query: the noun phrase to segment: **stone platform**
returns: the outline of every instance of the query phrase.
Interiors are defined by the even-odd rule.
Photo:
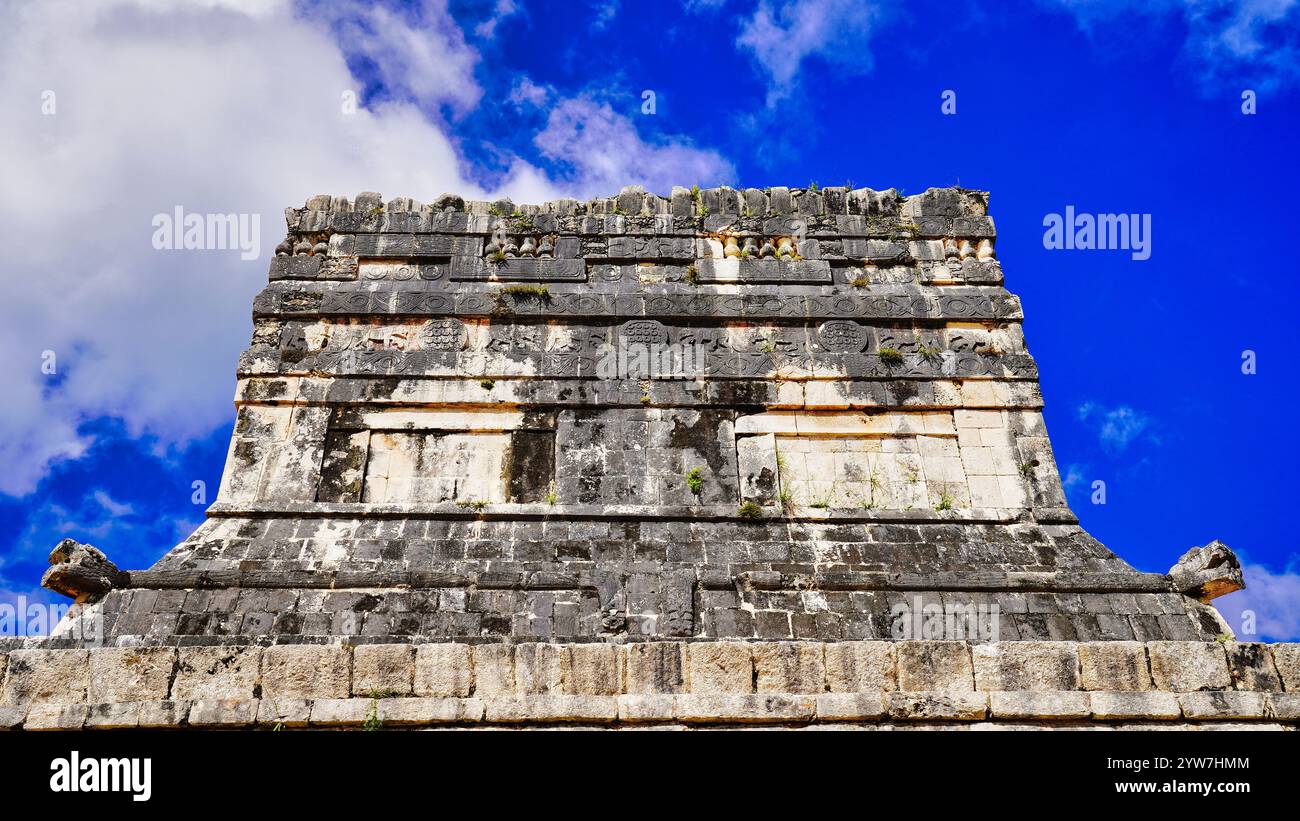
[[[558,726],[664,728],[758,726],[891,729],[1072,728],[1290,729],[1300,724],[1300,645],[1179,642],[1020,642],[974,645],[962,642],[662,642],[625,644],[406,644],[231,646],[10,651],[0,696],[0,729],[147,728],[446,728]]]

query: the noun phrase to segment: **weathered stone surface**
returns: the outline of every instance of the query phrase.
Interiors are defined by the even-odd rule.
[[[1153,686],[1148,666],[1145,646],[1139,642],[1082,642],[1077,647],[1080,664],[1080,686],[1086,690],[1113,691],[1131,691],[1150,690]]]
[[[1186,552],[1170,570],[1169,574],[1175,589],[1202,602],[1208,602],[1213,599],[1244,588],[1240,562],[1233,551],[1221,542],[1216,540],[1203,547],[1193,547]]]
[[[674,695],[661,694],[625,694],[617,697],[619,721],[631,723],[654,722],[664,722],[673,720],[675,715]]]
[[[418,696],[447,697],[465,697],[470,695],[473,682],[473,670],[469,646],[457,644],[422,644],[417,647],[415,657],[414,694]]]
[[[333,726],[364,725],[368,720],[378,722],[377,712],[380,699],[360,698],[326,698],[313,700],[309,720],[311,726]]]
[[[170,700],[155,702],[139,702],[138,728],[143,729],[166,729],[178,727],[185,723],[191,709],[191,702],[184,700]]]
[[[1236,689],[1250,691],[1279,691],[1283,689],[1280,675],[1274,663],[1273,656],[1269,645],[1261,643],[1241,643],[1233,642],[1225,645],[1230,674]]]
[[[570,644],[563,647],[561,653],[561,673],[564,693],[571,695],[592,695],[613,696],[620,695],[621,681],[618,650],[615,646],[604,644]]]
[[[1266,695],[1268,715],[1273,718],[1290,721],[1300,721],[1300,693],[1270,693]]]
[[[1253,719],[1266,717],[1266,695],[1262,693],[1233,691],[1207,691],[1179,694],[1178,699],[1185,718],[1197,720],[1216,719]]]
[[[754,664],[750,645],[736,642],[709,642],[705,643],[693,643],[686,645],[688,668],[689,692],[697,694],[748,694],[754,691]]]
[[[89,704],[87,716],[84,725],[85,729],[133,729],[138,727],[143,703],[134,701]]]
[[[27,704],[73,704],[86,702],[90,671],[89,650],[39,650],[13,650],[9,655],[7,672],[0,704],[11,706]],[[51,715],[47,710],[42,716]]]
[[[543,643],[530,643],[517,646],[514,653],[515,667],[515,683],[514,692],[520,695],[559,694],[563,689],[561,655],[558,645]]]
[[[254,647],[204,646],[178,648],[177,668],[171,694],[172,699],[178,701],[244,699],[252,699],[260,682],[262,649]]]
[[[624,692],[630,694],[657,694],[680,693],[685,691],[685,666],[683,662],[683,646],[675,641],[626,645],[620,648],[624,667]]]
[[[824,648],[825,666],[828,689],[834,693],[868,693],[892,691],[898,689],[894,644],[887,642],[849,641],[829,643]]]
[[[973,721],[985,719],[988,711],[989,697],[984,693],[950,691],[946,692],[902,692],[885,694],[889,716],[894,719],[905,720],[942,720]]]
[[[263,698],[259,700],[256,721],[258,725],[266,725],[272,728],[300,728],[308,725],[312,706],[312,701],[303,699],[275,698]]]
[[[96,704],[118,702],[167,700],[178,656],[173,648],[97,648],[90,653],[88,701]]]
[[[908,692],[962,693],[974,691],[974,676],[969,646],[963,642],[943,641],[913,641],[896,644],[899,689]]]
[[[676,696],[674,700],[674,714],[677,719],[689,723],[719,723],[723,722],[752,723],[801,722],[812,720],[816,712],[816,700],[809,695],[766,694],[761,693],[749,695],[729,694],[700,695],[692,694]]]
[[[832,692],[817,694],[816,699],[816,714],[819,721],[874,721],[883,718],[887,713],[886,696],[879,692]]]
[[[475,723],[481,721],[484,715],[484,703],[481,699],[465,698],[397,698],[378,700],[375,716],[383,727],[419,726],[443,724]]]
[[[1190,692],[1202,690],[1224,690],[1232,687],[1223,645],[1197,642],[1150,642],[1147,646],[1153,679],[1158,689],[1173,692]]]
[[[405,696],[412,694],[415,669],[415,648],[407,644],[372,644],[356,646],[352,652],[352,694],[358,696],[392,695]]]
[[[83,728],[89,714],[89,706],[84,704],[71,704],[44,701],[33,703],[28,710],[22,727],[28,731],[44,730],[77,730]]]
[[[256,721],[259,710],[259,699],[223,699],[221,700],[197,700],[191,705],[188,720],[189,725],[193,727],[234,728],[251,727]]]
[[[1182,714],[1177,695],[1166,692],[1115,692],[1097,691],[1089,693],[1090,708],[1094,718],[1098,720],[1133,720],[1137,719],[1166,720],[1178,719]]]
[[[45,571],[41,580],[42,586],[55,592],[68,596],[78,602],[93,602],[99,600],[121,581],[121,574],[116,565],[95,547],[65,537],[54,549],[49,556],[50,568]]]
[[[471,648],[471,655],[473,675],[473,694],[484,698],[498,696],[513,696],[516,690],[514,647],[507,645],[493,644],[495,645],[476,645]]]
[[[989,693],[991,716],[996,719],[1085,719],[1091,715],[1089,694],[1085,692],[1047,692],[1031,690],[1010,692],[994,691]]]
[[[789,693],[820,693],[826,690],[823,648],[820,644],[805,642],[772,642],[753,645],[753,652],[756,690],[760,693],[772,692]]]
[[[484,721],[492,723],[571,722],[608,723],[618,719],[618,702],[615,697],[603,696],[534,695],[529,697],[484,698],[485,713]]]
[[[976,689],[987,691],[1071,691],[1079,688],[1079,663],[1075,644],[1070,642],[1037,642],[1028,641],[973,645],[971,649]]]
[[[265,649],[262,661],[262,697],[277,698],[344,698],[350,693],[350,655],[345,647],[310,645],[277,645]]]
[[[1287,692],[1295,692],[1300,693],[1300,643],[1289,643],[1287,644],[1276,644],[1271,647],[1271,653],[1276,667],[1282,680],[1284,688]]]

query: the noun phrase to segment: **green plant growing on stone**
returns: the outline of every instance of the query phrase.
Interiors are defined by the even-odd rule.
[[[504,263],[507,259],[507,258],[503,250],[496,250],[491,253],[488,258],[491,263],[498,264]]]
[[[936,347],[931,347],[922,343],[918,347],[918,352],[921,357],[928,361],[932,361],[941,357],[941,350]]]
[[[1022,476],[1028,479],[1032,478],[1034,474],[1034,469],[1039,466],[1039,462],[1036,458],[1023,463],[1019,466],[1019,470]]]
[[[548,492],[545,498],[548,505],[554,506],[558,500],[558,492],[552,487]]]
[[[692,186],[690,192],[690,196],[693,201],[698,203],[701,199],[701,190],[698,184]]]
[[[1227,633],[1220,633],[1215,639],[1216,643],[1225,644],[1229,643],[1233,640],[1231,635]]]
[[[362,725],[363,731],[376,731],[382,728],[382,722],[378,717],[377,713],[378,709],[378,698],[372,698],[366,717]]]
[[[685,281],[692,285],[698,285],[698,267],[694,264],[689,264],[685,270]]]
[[[499,293],[502,295],[508,295],[526,298],[536,298],[544,301],[550,299],[549,289],[546,285],[528,284],[516,284],[504,287]]]
[[[707,205],[699,205],[699,216],[706,217],[710,214],[710,210]]]
[[[382,205],[376,205],[370,209],[369,215],[373,217],[378,217],[382,214],[384,209]]]
[[[762,508],[755,502],[747,500],[740,505],[737,512],[739,516],[746,518],[758,518],[762,516]]]
[[[700,467],[694,467],[686,474],[685,478],[687,486],[690,492],[697,497],[701,494],[705,481]]]
[[[496,382],[492,379],[485,379],[480,381],[480,387],[487,391],[493,390]]]
[[[489,209],[489,214],[493,216],[499,217],[503,217],[504,215],[500,208],[494,204]]]
[[[460,507],[464,509],[470,509],[481,512],[488,506],[488,502],[484,500],[462,500],[456,503]]]
[[[877,354],[882,362],[889,366],[895,366],[904,363],[904,355],[899,351],[891,347],[882,347],[878,349]]]
[[[871,284],[870,279],[864,275],[859,275],[849,281],[850,286],[854,288],[865,289],[869,288]]]
[[[935,509],[938,511],[944,511],[951,510],[953,506],[953,497],[947,493],[943,493]]]
[[[783,510],[788,513],[792,512],[794,505],[794,501],[793,494],[788,490],[783,488],[779,495],[779,501]]]
[[[810,181],[807,190],[814,192],[820,191],[820,187],[816,181]]]

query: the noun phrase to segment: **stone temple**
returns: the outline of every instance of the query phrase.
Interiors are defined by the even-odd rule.
[[[77,599],[57,638],[11,650],[3,703],[29,706],[26,722],[74,723],[121,712],[120,703],[153,704],[155,723],[199,726],[275,722],[348,726],[372,714],[407,723],[661,722],[1118,719],[1280,719],[1300,709],[1295,647],[1239,644],[1208,600],[1242,586],[1237,558],[1218,542],[1188,551],[1168,575],[1138,572],[1084,531],[1067,505],[1044,423],[1036,366],[1022,334],[1020,301],[1004,287],[986,193],[949,187],[906,197],[893,190],[677,188],[666,198],[628,187],[613,198],[529,204],[323,196],[286,211],[288,230],[253,306],[253,341],[238,363],[237,420],[219,493],[204,525],[147,570],[119,570],[96,549],[67,540],[56,549],[44,583]],[[994,709],[989,693],[1053,691],[1065,705]],[[66,636],[93,622],[105,648],[78,651]],[[135,664],[128,691],[97,697],[97,680],[114,681]],[[52,682],[82,676],[78,652],[89,653],[81,699]],[[1228,691],[1230,704],[1178,701],[1199,691]],[[165,670],[147,693],[137,684],[152,663]],[[1241,713],[1241,690],[1257,699],[1259,716]]]

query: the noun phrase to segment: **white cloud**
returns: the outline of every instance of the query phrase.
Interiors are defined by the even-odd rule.
[[[538,84],[534,82],[526,75],[515,81],[507,98],[512,103],[517,107],[529,106],[538,108],[546,102],[553,90],[548,86]]]
[[[95,4],[54,0],[0,6],[0,156],[5,157],[5,183],[0,188],[0,224],[6,228],[6,294],[0,310],[0,376],[7,390],[0,408],[0,493],[27,494],[54,461],[82,455],[89,442],[77,429],[90,418],[121,417],[130,435],[152,434],[163,448],[205,435],[230,416],[235,358],[250,339],[249,304],[264,283],[271,250],[283,235],[282,210],[317,193],[352,194],[369,190],[430,200],[446,190],[481,198],[485,193],[461,174],[462,160],[445,131],[429,121],[429,105],[470,106],[481,92],[469,71],[477,61],[440,2],[425,2],[414,12],[373,11],[349,5],[379,39],[346,45],[377,56],[385,79],[426,108],[400,101],[343,113],[342,96],[357,87],[339,43],[326,26],[294,16],[290,2],[111,0]],[[628,120],[598,106],[587,119],[601,141],[572,132],[583,116],[556,116],[545,140],[551,157],[573,166],[561,189],[609,194],[631,180],[708,179],[726,164],[715,154],[686,146],[644,143]],[[257,213],[261,219],[262,258],[241,263],[238,251],[154,251],[151,218],[178,206],[190,213]],[[512,157],[499,192],[528,203],[559,195],[561,188],[528,163]],[[44,351],[57,354],[57,376],[41,373]],[[42,115],[42,93],[54,92],[55,115]],[[335,10],[331,23],[353,25]]]
[[[1151,421],[1150,417],[1128,406],[1109,408],[1104,407],[1095,402],[1085,402],[1077,408],[1077,418],[1093,428],[1103,449],[1113,453],[1125,451],[1131,443],[1145,434],[1147,439],[1153,442],[1159,441],[1150,433]]]
[[[1290,85],[1300,82],[1300,0],[1041,0],[1047,5],[1064,9],[1073,15],[1081,29],[1091,32],[1103,25],[1112,23],[1130,26],[1135,17],[1176,20],[1186,29],[1183,57],[1199,70],[1201,83],[1213,89],[1230,84],[1250,83],[1258,90]]]
[[[448,11],[447,0],[423,0],[411,6],[390,8],[382,4],[373,5],[356,0],[333,0],[312,7],[311,16],[330,23],[338,33],[337,42],[348,56],[364,58],[374,65],[388,92],[409,97],[430,111],[447,104],[458,114],[464,114],[476,106],[483,92],[472,74],[479,54],[465,42],[463,33]]]
[[[497,27],[520,11],[515,0],[496,0],[492,14],[485,20],[475,27],[475,32],[478,36],[488,39],[495,37]]]
[[[98,489],[93,492],[92,496],[95,502],[108,514],[113,517],[121,517],[131,515],[135,513],[135,509],[128,503],[120,503],[115,500],[105,491],[101,489]]]
[[[1247,588],[1215,600],[1215,604],[1241,641],[1253,640],[1294,641],[1300,640],[1300,567],[1293,565],[1280,573],[1274,573],[1263,565],[1243,563],[1243,573]],[[1252,635],[1247,629],[1253,617],[1255,631]]]
[[[867,73],[873,68],[874,58],[868,46],[871,36],[888,15],[884,3],[857,0],[763,0],[751,18],[744,22],[736,42],[739,47],[750,50],[769,80],[768,105],[773,105],[794,92],[804,60],[813,56],[820,57],[847,74]]]
[[[563,184],[576,196],[615,192],[624,185],[639,184],[651,191],[666,194],[673,185],[714,185],[732,180],[735,175],[733,167],[718,153],[697,148],[681,138],[665,142],[643,141],[627,117],[614,112],[611,107],[587,95],[560,101],[550,112],[546,128],[533,140],[543,155],[562,162],[569,170]]]

